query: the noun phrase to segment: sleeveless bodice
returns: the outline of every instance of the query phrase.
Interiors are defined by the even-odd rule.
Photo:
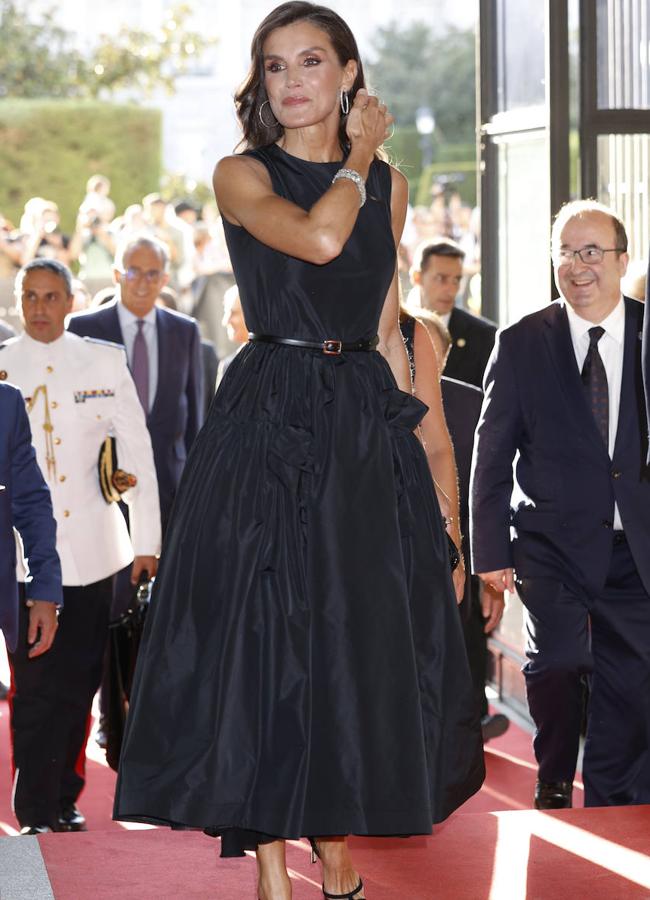
[[[389,165],[376,159],[371,166],[367,183],[367,202],[360,210],[354,229],[341,254],[327,265],[316,265],[274,250],[260,242],[243,228],[224,221],[226,239],[240,293],[245,320],[250,331],[294,338],[319,340],[328,338],[349,341],[372,338],[377,332],[382,306],[394,272],[395,250],[391,226],[391,178]],[[292,156],[274,144],[248,153],[265,165],[277,194],[308,210],[322,197],[342,163],[313,163]]]

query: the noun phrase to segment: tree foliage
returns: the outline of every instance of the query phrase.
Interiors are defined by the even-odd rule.
[[[14,0],[0,0],[0,96],[5,97],[9,96],[26,98],[49,97],[62,97],[70,95],[70,86],[75,84],[78,77],[78,68],[82,63],[81,57],[71,46],[70,34],[56,24],[53,11],[46,12],[39,22],[32,21]]]
[[[83,53],[73,45],[73,35],[57,24],[55,9],[45,12],[38,21],[31,18],[22,0],[0,0],[0,97],[29,98],[87,98],[110,97],[120,90],[147,95],[160,86],[172,93],[175,78],[186,70],[213,41],[189,28],[190,7],[183,3],[168,11],[159,27],[152,33],[123,26],[116,35],[100,35],[95,46]]]
[[[426,24],[414,23],[402,28],[397,22],[378,29],[373,43],[376,59],[368,68],[372,86],[379,92],[400,125],[414,125],[418,107],[429,107],[435,116],[436,126],[436,139],[448,142],[472,142],[475,134],[475,37],[472,30],[462,30],[449,26],[444,32],[434,31]]]

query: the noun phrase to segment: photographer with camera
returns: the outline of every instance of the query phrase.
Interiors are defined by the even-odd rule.
[[[112,273],[115,250],[115,240],[109,229],[109,223],[103,218],[98,209],[82,204],[77,218],[75,230],[70,243],[70,259],[79,261],[79,278],[84,282],[92,282],[92,292],[112,283]]]
[[[36,258],[45,258],[54,259],[68,266],[71,258],[69,247],[70,243],[70,237],[61,231],[59,210],[57,204],[39,197],[33,197],[26,203],[24,213],[21,219],[21,230],[26,234],[22,259],[22,266]]]

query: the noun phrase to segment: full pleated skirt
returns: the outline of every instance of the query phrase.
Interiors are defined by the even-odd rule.
[[[219,832],[234,828],[287,838],[350,833],[369,835],[426,834],[481,786],[484,774],[480,731],[450,574],[445,533],[422,446],[413,432],[426,407],[398,389],[386,363],[377,352],[332,356],[276,345],[250,344],[232,362],[188,460],[169,526],[137,668],[115,799],[115,818]]]

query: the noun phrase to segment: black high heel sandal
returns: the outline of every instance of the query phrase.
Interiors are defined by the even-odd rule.
[[[338,894],[333,894],[326,891],[323,884],[322,888],[323,897],[327,900],[356,900],[356,895],[363,890],[363,882],[361,878],[359,878],[359,883],[354,889],[346,893]],[[311,847],[311,863],[315,864],[317,859],[322,859],[315,839],[310,837],[309,840]]]

